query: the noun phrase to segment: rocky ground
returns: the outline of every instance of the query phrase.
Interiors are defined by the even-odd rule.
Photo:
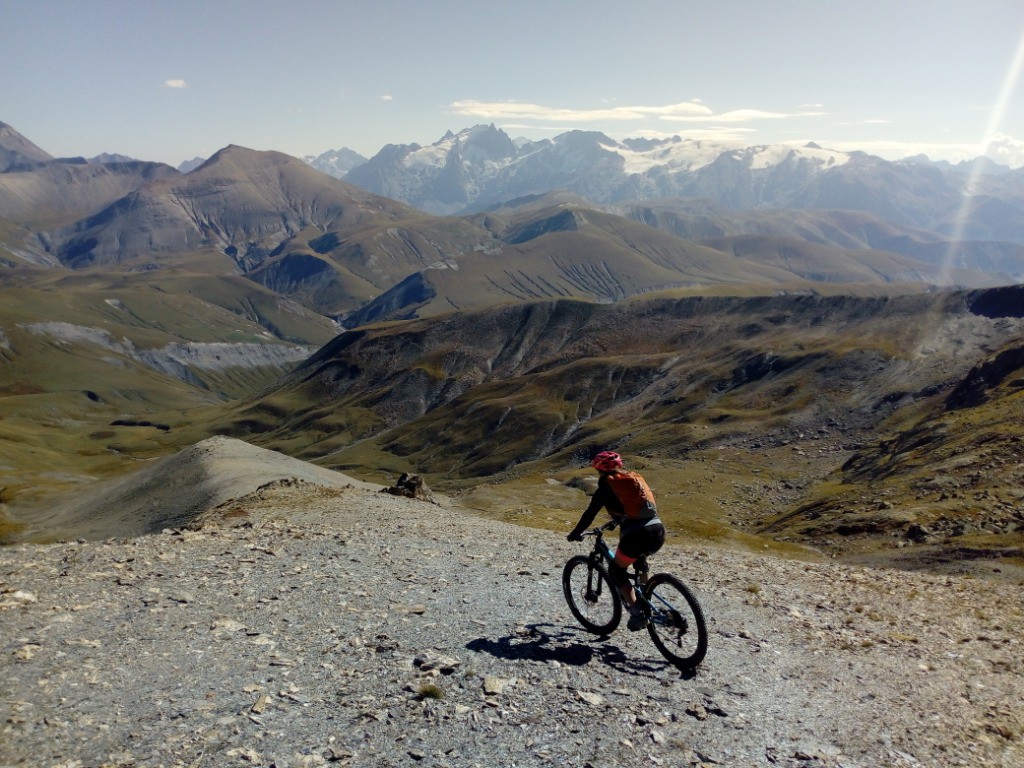
[[[0,557],[0,766],[403,766],[847,766],[1021,766],[1024,762],[1022,611],[1018,586],[975,579],[798,562],[696,546],[668,547],[653,560],[654,570],[671,570],[695,587],[710,620],[711,650],[696,675],[684,675],[664,662],[646,634],[620,630],[604,641],[576,627],[560,591],[561,564],[582,548],[553,533],[484,520],[449,506],[383,494],[362,487],[328,488],[286,479],[225,503],[198,525],[130,539],[7,547]]]

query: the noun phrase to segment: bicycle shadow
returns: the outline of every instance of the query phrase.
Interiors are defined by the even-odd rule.
[[[679,671],[666,662],[628,657],[620,647],[608,638],[597,638],[587,633],[585,642],[578,639],[578,631],[571,627],[556,627],[552,624],[527,624],[520,630],[496,639],[483,637],[475,639],[466,644],[467,649],[474,652],[485,653],[506,660],[528,660],[542,662],[554,661],[571,666],[583,666],[596,660],[622,673],[652,677],[666,670]],[[694,677],[694,672],[683,673],[685,680]]]

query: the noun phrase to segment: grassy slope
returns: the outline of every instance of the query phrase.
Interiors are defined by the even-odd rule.
[[[266,328],[307,345],[320,345],[337,333],[334,324],[237,276],[203,274],[182,269],[171,272],[110,273],[98,271],[11,270],[0,275],[0,483],[5,501],[24,503],[81,480],[124,471],[137,460],[165,453],[183,445],[186,437],[175,432],[192,421],[184,413],[272,385],[287,370],[277,365],[257,368],[195,371],[206,386],[200,388],[159,372],[134,359],[132,351],[161,348],[176,342],[280,343]],[[164,425],[171,430],[148,426],[111,426],[116,420]],[[59,324],[59,330],[46,332],[47,324]]]
[[[0,483],[32,471],[41,486],[70,488],[83,479],[125,470],[130,462],[170,452],[217,432],[387,484],[403,471],[423,472],[431,484],[484,515],[559,531],[574,523],[586,502],[586,456],[594,446],[615,446],[650,478],[673,536],[810,558],[830,553],[875,562],[934,566],[954,553],[991,569],[990,554],[1021,548],[1020,536],[1006,526],[1021,498],[1021,375],[996,383],[979,406],[948,411],[943,402],[994,338],[1000,323],[958,314],[956,299],[896,298],[792,298],[703,299],[670,324],[658,319],[657,302],[639,299],[614,306],[569,302],[502,308],[371,328],[337,338],[283,387],[272,387],[257,398],[203,405],[187,387],[162,389],[159,409],[150,401],[151,374],[126,369],[100,403],[83,395],[84,381],[52,392],[8,391],[0,424],[6,447],[0,464],[21,461]],[[110,427],[109,420],[122,413],[160,415],[172,429]],[[51,344],[50,355],[72,353],[84,379],[102,378],[82,352]],[[908,544],[905,533],[916,522],[938,534],[924,545]],[[8,482],[4,497],[31,495],[26,487]],[[507,338],[511,316],[520,316],[514,341]],[[470,371],[461,394],[451,390]]]
[[[895,413],[887,425],[888,436],[857,451],[817,492],[797,507],[767,520],[762,530],[773,535],[821,539],[841,536],[848,552],[862,551],[865,559],[875,561],[893,556],[912,557],[924,564],[953,550],[964,557],[987,556],[1004,557],[1007,563],[1024,566],[1024,409],[1024,351],[1016,340],[1000,352],[1014,360],[998,379],[981,386],[975,402],[958,408],[947,389]],[[918,545],[913,553],[893,552],[879,556],[871,536],[904,529],[909,521],[920,526]],[[975,370],[998,356],[994,353]]]
[[[838,284],[847,286],[901,284],[923,286],[938,279],[938,270],[908,257],[873,249],[848,249],[806,242],[790,237],[751,235],[695,243],[621,217],[575,206],[563,205],[536,210],[527,208],[517,216],[491,218],[482,222],[506,243],[479,250],[418,274],[424,289],[399,296],[406,288],[394,290],[353,317],[359,324],[378,319],[432,316],[453,310],[470,309],[499,303],[565,297],[611,301],[663,290],[719,291],[732,294],[766,290],[766,286],[811,291]],[[985,280],[982,275],[956,272],[968,284]]]
[[[370,328],[341,337],[284,387],[260,399],[236,404],[214,428],[304,458],[384,483],[409,470],[489,514],[546,527],[563,528],[585,503],[581,492],[563,486],[580,472],[592,447],[615,445],[651,474],[675,534],[804,551],[810,543],[850,553],[896,542],[923,508],[912,501],[919,491],[905,480],[885,489],[875,476],[852,477],[841,468],[859,448],[870,455],[879,441],[912,428],[1000,334],[1012,334],[1012,327],[963,313],[957,298],[802,297],[695,301],[692,310],[670,320],[654,309],[660,303],[638,299],[613,306],[569,302],[541,303],[525,312],[515,306]],[[885,500],[899,508],[887,527],[874,532],[847,527],[857,508],[867,509]],[[786,515],[822,500],[834,500],[813,527],[777,525]],[[970,423],[952,428],[967,440],[962,449],[975,456]],[[1019,434],[1019,422],[1003,421],[1008,434]]]

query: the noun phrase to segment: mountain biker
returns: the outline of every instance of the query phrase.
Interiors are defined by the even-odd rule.
[[[601,509],[606,507],[611,517],[620,525],[620,538],[609,574],[617,585],[631,615],[626,625],[631,632],[642,629],[647,622],[630,581],[626,577],[627,568],[638,561],[636,569],[645,576],[647,571],[646,556],[653,554],[663,546],[665,539],[665,528],[658,516],[653,494],[640,473],[626,471],[621,457],[618,453],[606,450],[597,454],[590,464],[600,473],[597,489],[574,529],[567,536],[568,541],[581,541],[583,531],[588,529]]]

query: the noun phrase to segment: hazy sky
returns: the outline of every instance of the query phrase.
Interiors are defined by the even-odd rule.
[[[748,144],[815,141],[833,149],[860,149],[892,159],[923,152],[934,159],[960,160],[986,151],[1017,168],[1024,160],[1024,2],[1020,0],[514,0],[235,0],[0,0],[0,118],[53,156],[88,156],[109,152],[175,164],[234,144],[302,156],[347,147],[370,157],[387,143],[432,143],[451,130],[492,122],[514,137],[546,138],[571,129],[600,130],[613,138],[672,135],[736,139]]]

